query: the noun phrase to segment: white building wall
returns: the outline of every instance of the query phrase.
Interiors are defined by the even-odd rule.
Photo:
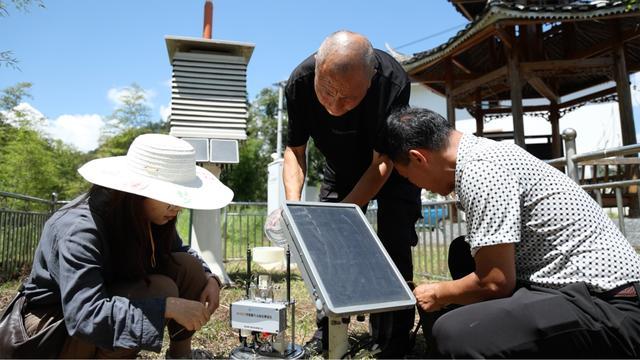
[[[411,92],[409,104],[413,107],[420,107],[429,109],[438,113],[446,118],[446,99],[432,91],[423,85],[416,83],[411,83]],[[465,109],[456,109],[456,119],[468,119],[472,117]]]
[[[572,128],[576,130],[577,134],[576,142],[577,152],[580,153],[621,146],[622,142],[618,105],[615,101],[601,104],[589,104],[568,113],[560,119],[560,132],[567,128]],[[420,84],[412,84],[410,102],[410,106],[428,108],[446,117],[446,99]],[[525,114],[524,119],[525,135],[551,135],[551,125],[546,119]],[[476,129],[476,121],[466,110],[456,109],[456,128],[465,133],[474,133]],[[513,131],[513,122],[510,115],[485,122],[484,132],[498,132]]]

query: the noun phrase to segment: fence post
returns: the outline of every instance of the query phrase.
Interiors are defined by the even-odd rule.
[[[622,191],[620,187],[616,187],[615,189],[616,201],[618,213],[618,217],[619,227],[622,234],[626,236],[626,233],[624,221],[624,211],[622,195]]]
[[[600,207],[603,207],[603,204],[601,190],[599,189],[594,189],[594,192],[596,200]]]
[[[575,163],[573,158],[576,154],[576,145],[575,140],[577,135],[575,130],[571,128],[568,128],[563,131],[562,136],[564,140],[565,148],[565,154],[567,170],[567,175],[577,183],[579,183],[579,179],[578,175],[577,166]]]
[[[58,200],[58,195],[56,192],[52,192],[51,195],[50,214],[54,213],[56,209],[56,205]]]

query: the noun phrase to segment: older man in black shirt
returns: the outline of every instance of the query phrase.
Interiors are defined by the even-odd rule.
[[[408,104],[410,92],[410,81],[402,67],[390,56],[384,52],[373,48],[364,36],[348,31],[338,31],[325,39],[317,52],[306,59],[292,72],[286,87],[288,114],[288,145],[285,149],[283,175],[287,200],[300,200],[306,170],[306,145],[310,136],[325,158],[324,179],[320,193],[320,200],[330,202],[346,202],[358,204],[365,210],[369,201],[375,197],[378,204],[378,234],[387,251],[406,280],[412,280],[413,272],[411,249],[418,241],[414,225],[420,214],[420,190],[393,171],[393,163],[383,153],[386,118],[394,108]],[[407,348],[415,314],[412,309],[372,317],[372,324],[384,349],[381,356],[402,357]],[[315,339],[321,338],[326,350],[327,338],[317,331]],[[319,328],[327,327],[320,320]]]

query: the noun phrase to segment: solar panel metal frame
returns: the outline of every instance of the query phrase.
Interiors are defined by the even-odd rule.
[[[321,300],[325,313],[329,316],[342,317],[360,314],[382,312],[413,308],[416,302],[415,297],[374,231],[359,206],[354,204],[340,203],[287,201],[283,205],[282,218],[286,227],[285,235],[288,239],[292,255],[310,292]],[[386,260],[390,269],[398,280],[397,284],[379,284],[383,286],[401,286],[409,300],[398,300],[338,307],[334,305],[331,298],[314,262],[288,206],[330,207],[355,209],[361,220],[365,223],[372,240],[372,244],[380,249]]]

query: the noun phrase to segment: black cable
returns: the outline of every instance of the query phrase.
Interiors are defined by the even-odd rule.
[[[462,23],[464,24],[457,25],[455,26],[427,36],[410,42],[396,47],[393,49],[400,49],[428,39],[438,36],[466,25],[468,23]]]
[[[346,352],[343,356],[340,357],[340,359],[345,359],[348,357],[353,357],[361,350],[375,343],[375,340],[372,336],[368,341],[360,342],[359,341],[358,346],[354,347],[350,350]]]

